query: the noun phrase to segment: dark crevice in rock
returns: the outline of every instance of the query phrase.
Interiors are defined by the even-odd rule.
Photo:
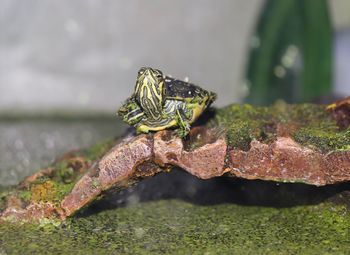
[[[207,180],[201,180],[187,173],[180,169],[175,169],[169,173],[161,173],[153,178],[147,179],[137,185],[118,192],[110,192],[103,199],[98,201],[78,215],[79,218],[105,210],[114,209],[132,205],[139,202],[147,202],[168,199],[177,199],[203,206],[231,203],[247,206],[259,206],[279,208],[286,208],[304,205],[309,205],[318,204],[322,202],[330,202],[338,204],[349,204],[349,197],[345,195],[350,193],[350,184],[331,185],[322,187],[318,187],[297,183],[283,183],[267,181],[236,179],[229,177],[220,177]]]

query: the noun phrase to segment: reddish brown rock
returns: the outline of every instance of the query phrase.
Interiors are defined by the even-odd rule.
[[[106,190],[113,188],[125,188],[144,178],[152,176],[162,171],[168,171],[171,167],[176,166],[202,179],[207,179],[223,175],[227,172],[231,176],[249,179],[256,179],[287,182],[300,182],[319,186],[329,184],[350,181],[350,153],[346,146],[330,151],[319,150],[315,147],[309,147],[298,143],[292,138],[292,134],[301,127],[294,122],[268,120],[264,126],[264,132],[271,134],[269,139],[254,139],[243,148],[238,148],[228,144],[225,131],[222,127],[210,128],[206,126],[193,128],[188,137],[184,140],[176,136],[173,131],[161,131],[154,134],[133,136],[129,136],[120,141],[98,161],[92,162],[82,154],[68,154],[63,158],[66,167],[69,171],[61,173],[60,167],[50,167],[40,171],[27,178],[13,191],[9,195],[0,197],[0,219],[17,221],[22,220],[28,221],[39,220],[43,218],[55,218],[64,219],[104,194]],[[348,113],[349,99],[333,105],[328,108],[341,129],[346,128],[350,119]],[[69,186],[60,198],[56,196],[60,193],[59,188]],[[29,197],[25,192],[31,192]],[[328,113],[326,118],[330,119]],[[105,151],[112,147],[107,147]]]
[[[300,145],[290,138],[285,137],[281,137],[271,144],[264,144],[255,140],[252,141],[250,151],[235,150],[231,150],[229,154],[231,173],[236,176],[247,179],[257,179],[277,181],[300,182],[319,186],[329,184],[350,180],[350,152],[335,152],[327,154],[323,154]]]
[[[129,182],[133,183],[135,178],[142,178],[151,176],[161,171],[154,163],[165,169],[170,165],[177,166],[182,168],[192,174],[204,179],[220,176],[225,173],[224,164],[227,146],[224,138],[222,137],[212,142],[196,148],[191,151],[184,150],[184,142],[179,138],[171,135],[171,131],[163,131],[153,135],[142,135],[132,138],[128,138],[114,147],[111,151],[104,156],[97,165],[95,165],[78,181],[69,195],[65,197],[61,204],[65,216],[69,216],[92,201],[104,191],[112,187],[127,187]]]
[[[118,144],[95,165],[91,169],[88,173],[83,176],[76,184],[71,192],[64,199],[61,204],[61,208],[65,211],[65,217],[70,215],[90,202],[100,195],[103,190],[106,190],[115,185],[126,185],[124,183],[128,181],[136,170],[137,166],[144,162],[151,160],[153,155],[153,140],[151,136],[141,135],[133,138],[128,137]]]
[[[332,152],[327,154],[323,162],[324,162],[324,167],[326,175],[327,182],[325,184],[337,183],[342,182],[349,181],[350,179],[350,151],[335,151],[337,152]]]
[[[13,221],[11,222],[26,221],[39,221],[45,218],[47,219],[51,219],[58,220],[56,219],[64,220],[65,218],[61,210],[57,207],[51,203],[47,202],[34,202],[27,204],[29,205],[24,205],[22,201],[18,198],[12,195],[7,198],[5,210],[1,214],[0,220]]]
[[[208,179],[214,177],[223,175],[227,170],[224,168],[227,145],[224,137],[220,137],[211,139],[207,138],[213,135],[209,132],[205,134],[208,142],[191,150],[185,150],[183,141],[180,138],[171,136],[169,131],[163,131],[154,135],[154,146],[155,162],[161,166],[165,166],[168,164],[180,167],[191,174],[203,179]],[[201,139],[205,139],[202,136]]]

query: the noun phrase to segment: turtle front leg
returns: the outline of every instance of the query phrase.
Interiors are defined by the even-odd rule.
[[[177,123],[179,127],[179,129],[177,132],[178,135],[182,138],[186,137],[188,134],[190,130],[190,125],[189,120],[184,111],[182,110],[184,109],[177,109],[176,111],[176,115]]]
[[[137,127],[139,123],[143,120],[144,116],[145,115],[143,111],[136,102],[134,98],[130,97],[132,98],[128,98],[118,111],[117,115],[123,119],[123,121],[130,125]]]

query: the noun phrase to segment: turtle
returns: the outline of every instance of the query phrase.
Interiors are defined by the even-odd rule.
[[[135,88],[133,93],[123,104],[119,109],[117,115],[121,117],[126,123],[135,127],[138,133],[148,133],[151,131],[158,131],[173,128],[177,129],[178,135],[183,138],[189,133],[191,124],[195,122],[198,118],[216,99],[216,94],[206,90],[196,85],[167,76],[163,75],[162,71],[149,67],[142,67],[138,72]]]

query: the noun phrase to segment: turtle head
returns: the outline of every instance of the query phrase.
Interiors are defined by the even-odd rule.
[[[159,83],[164,80],[163,73],[159,70],[154,68],[146,67],[142,67],[138,72],[137,81],[141,82],[145,80],[145,79],[153,83]]]
[[[148,67],[144,67],[139,70],[137,78],[135,87],[134,96],[136,100],[139,104],[147,116],[156,119],[161,115],[164,99],[163,101],[163,96],[164,78],[163,74],[160,70]]]

